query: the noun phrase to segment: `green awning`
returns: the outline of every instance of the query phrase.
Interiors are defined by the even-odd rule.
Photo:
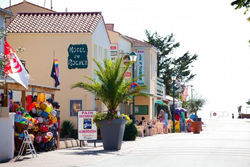
[[[159,100],[158,99],[155,103],[162,105],[163,105],[163,101]]]

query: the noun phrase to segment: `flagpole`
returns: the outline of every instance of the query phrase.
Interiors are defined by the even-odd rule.
[[[6,79],[7,81],[7,75],[5,74],[5,70],[2,71],[4,71],[3,76],[4,74],[4,91],[3,96],[4,94],[3,103],[3,107],[8,107],[8,87]],[[4,62],[5,64],[6,60],[5,54],[3,58],[4,58]],[[4,45],[5,45],[6,37],[4,39]],[[5,47],[4,48],[4,54],[5,52]]]
[[[3,78],[5,78],[4,81],[4,96],[3,103],[3,107],[8,107],[8,85],[6,81],[6,76]]]

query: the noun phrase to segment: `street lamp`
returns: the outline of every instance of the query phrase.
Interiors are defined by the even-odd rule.
[[[132,80],[134,83],[135,73],[134,75],[135,71],[134,73],[135,69],[135,65],[134,65],[136,61],[137,57],[136,53],[134,52],[132,52],[128,55],[130,56],[130,60],[133,61],[132,68]],[[133,104],[132,102],[133,110],[133,124],[135,124],[135,96],[133,96]]]
[[[172,74],[172,78],[173,84],[172,82],[173,92],[173,112],[172,116],[173,124],[173,128],[172,132],[175,133],[175,86],[174,88],[176,77],[175,73]]]

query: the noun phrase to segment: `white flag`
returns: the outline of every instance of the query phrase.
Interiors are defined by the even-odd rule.
[[[19,83],[27,89],[28,89],[29,79],[29,75],[25,68],[10,45],[5,40],[5,46],[4,44],[5,50],[5,58],[7,61],[6,65],[5,66],[5,74],[9,76],[15,80],[15,81]]]

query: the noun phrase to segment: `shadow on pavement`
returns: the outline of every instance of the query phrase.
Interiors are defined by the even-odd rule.
[[[103,146],[102,145],[98,145],[95,147],[81,147],[71,148],[66,150],[62,152],[61,153],[61,154],[70,155],[97,155],[95,156],[102,154],[102,155],[104,154],[115,155],[119,152],[117,151],[111,151],[103,150]],[[71,152],[67,151],[69,150],[73,151]]]

